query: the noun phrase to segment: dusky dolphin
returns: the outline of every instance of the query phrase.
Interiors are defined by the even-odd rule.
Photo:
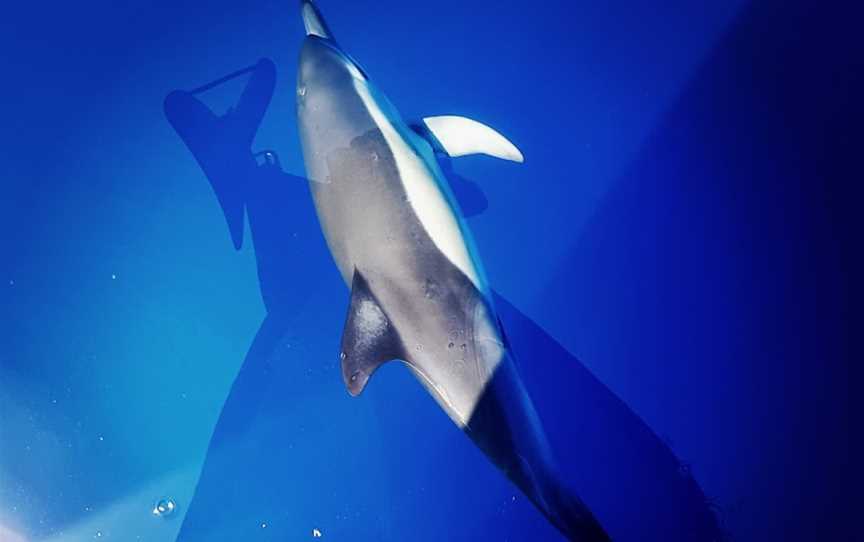
[[[471,236],[436,159],[436,151],[453,157],[481,153],[521,163],[523,156],[505,137],[479,122],[460,117],[433,117],[411,126],[403,120],[394,106],[370,81],[363,69],[339,47],[317,8],[308,0],[299,2],[307,35],[301,50],[296,94],[298,127],[313,200],[326,241],[342,277],[352,290],[341,346],[342,376],[351,395],[359,395],[378,366],[390,360],[402,360],[451,418],[569,540],[598,541],[610,539],[583,502],[560,482],[558,471],[538,416],[521,382],[502,329]]]

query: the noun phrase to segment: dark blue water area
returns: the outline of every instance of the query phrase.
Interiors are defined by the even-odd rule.
[[[560,465],[561,483],[580,496],[614,540],[851,540],[857,489],[851,403],[853,240],[861,229],[851,209],[861,177],[859,160],[863,57],[854,15],[847,6],[798,2],[426,2],[320,0],[332,31],[408,120],[449,113],[475,118],[505,133],[525,153],[524,165],[471,156],[452,160],[451,175],[495,295],[499,316]],[[309,196],[295,122],[295,78],[303,28],[295,1],[113,3],[5,5],[0,22],[0,183],[0,541],[227,541],[250,540],[562,540],[561,536],[450,420],[401,363],[382,366],[360,397],[350,398],[341,379],[338,352],[349,296],[323,241]],[[252,162],[227,200],[220,196],[166,115],[165,99],[174,89],[189,90],[263,59],[273,59],[276,87],[250,148],[275,150],[280,166],[266,170]],[[197,96],[219,116],[237,103],[246,80],[245,75]],[[153,513],[159,500],[177,505],[171,513]],[[228,200],[241,202],[227,222],[223,209]],[[243,217],[242,246],[236,251],[237,216]]]

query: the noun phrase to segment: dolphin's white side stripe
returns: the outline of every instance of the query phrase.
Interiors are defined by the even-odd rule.
[[[456,157],[474,154],[486,154],[490,156],[521,163],[525,158],[516,146],[505,137],[490,127],[472,119],[459,116],[437,116],[422,119],[426,125],[450,157]]]
[[[425,163],[410,147],[392,124],[387,116],[380,108],[365,82],[355,79],[354,86],[376,125],[380,130],[392,153],[410,204],[435,245],[450,261],[468,277],[480,291],[485,292],[485,286],[473,261],[454,213]]]

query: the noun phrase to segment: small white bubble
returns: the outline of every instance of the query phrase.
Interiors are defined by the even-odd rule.
[[[261,528],[263,529],[267,528],[267,524],[266,522],[262,522],[261,524]]]
[[[154,506],[152,512],[154,516],[161,517],[168,517],[173,514],[177,507],[174,500],[166,497],[159,500]]]
[[[116,274],[111,273],[113,274],[111,274],[111,279],[114,280],[116,279]]]

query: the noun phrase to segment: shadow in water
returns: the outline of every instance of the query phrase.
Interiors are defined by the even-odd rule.
[[[584,365],[537,324],[500,295],[495,294],[495,303],[518,367],[519,373],[540,417],[565,479],[571,490],[585,501],[613,540],[712,541],[722,539],[723,534],[713,510],[699,486],[668,446],[622,401],[586,369]]]
[[[341,386],[336,352],[348,296],[334,266],[316,264],[331,261],[317,224],[306,181],[282,172],[274,152],[253,154],[250,144],[276,83],[272,63],[263,59],[254,68],[240,106],[223,117],[217,117],[189,92],[173,92],[165,101],[165,114],[201,165],[224,211],[234,247],[241,247],[244,209],[253,235],[262,295],[268,313],[244,361],[216,425],[193,501],[190,505],[178,540],[245,539],[267,528],[267,536],[295,537],[297,524],[315,528],[314,518],[323,517],[352,518],[331,528],[327,533],[351,539],[395,540],[393,512],[381,490],[393,475],[380,441],[399,437],[368,438],[377,418],[368,401],[352,400]],[[583,497],[615,540],[716,540],[718,525],[698,486],[648,426],[539,326],[500,296],[495,296],[501,319],[529,390],[561,464],[581,466],[566,470],[567,484]],[[448,159],[441,164],[466,215],[484,211],[488,201],[477,185],[456,175]],[[533,535],[520,530],[518,514],[502,518],[477,518],[470,498],[482,498],[483,487],[453,495],[451,506],[460,506],[466,519],[503,526],[516,539]],[[448,424],[429,456],[442,461],[468,441]],[[422,486],[423,469],[397,474]],[[414,492],[409,498],[430,509],[441,506]],[[477,538],[463,533],[447,533],[450,540]]]
[[[448,181],[454,196],[457,200],[459,204],[461,213],[466,217],[471,217],[483,213],[488,207],[488,201],[481,187],[476,183],[458,174],[453,167],[452,160],[448,157],[441,154],[437,154],[442,173],[444,174]]]
[[[318,338],[338,336],[340,323],[330,318],[344,301],[344,287],[334,266],[309,265],[331,259],[317,225],[306,180],[283,172],[277,155],[271,151],[252,153],[251,143],[275,86],[275,68],[266,60],[190,92],[174,91],[165,100],[165,113],[206,174],[224,213],[235,249],[243,243],[244,213],[248,218],[254,247],[261,293],[267,313],[235,379],[214,431],[193,500],[189,505],[178,540],[241,540],[253,537],[296,537],[298,524],[311,536],[316,519],[360,515],[374,521],[352,524],[350,532],[367,539],[382,539],[380,510],[372,504],[381,500],[376,488],[381,478],[365,460],[380,454],[377,441],[362,438],[363,424],[341,423],[363,415],[366,406],[352,403],[341,388],[333,345]],[[247,72],[251,74],[238,106],[219,118],[194,95]],[[348,485],[343,482],[361,470],[370,474]],[[328,524],[328,537],[340,536],[340,526]],[[342,457],[345,449],[352,449],[352,455]]]
[[[257,64],[247,67],[190,91],[177,90],[169,94],[164,102],[164,110],[167,118],[195,157],[211,184],[223,211],[234,246],[238,249],[242,246],[244,208],[247,184],[253,180],[256,161],[250,150],[252,142],[272,97],[275,86],[276,67],[270,59],[261,59]],[[245,74],[251,74],[236,106],[221,116],[217,116],[195,96]]]
[[[850,252],[845,249],[852,230],[843,195],[858,182],[851,144],[859,130],[862,71],[854,68],[853,31],[842,12],[807,2],[756,2],[744,10],[645,143],[641,153],[609,192],[550,282],[540,310],[571,315],[569,323],[549,322],[551,333],[592,353],[592,361],[619,381],[616,390],[661,432],[675,434],[676,451],[699,460],[699,479],[710,480],[727,528],[739,540],[783,540],[850,539],[848,469],[849,464]],[[647,489],[676,469],[671,454],[662,453],[654,436],[632,424],[632,445],[616,434],[633,414],[607,397],[612,442],[610,449],[594,451],[610,481],[608,490],[584,497],[605,517],[620,512],[630,496],[618,492],[628,479],[639,481],[626,489],[642,494],[647,512],[659,514],[657,494]],[[577,456],[597,446],[595,418],[584,418],[584,446],[571,449]],[[571,395],[598,395],[585,374]],[[636,449],[652,467],[634,464]],[[599,405],[573,398],[590,410]],[[606,461],[622,462],[621,472]],[[679,493],[692,491],[679,482]]]

